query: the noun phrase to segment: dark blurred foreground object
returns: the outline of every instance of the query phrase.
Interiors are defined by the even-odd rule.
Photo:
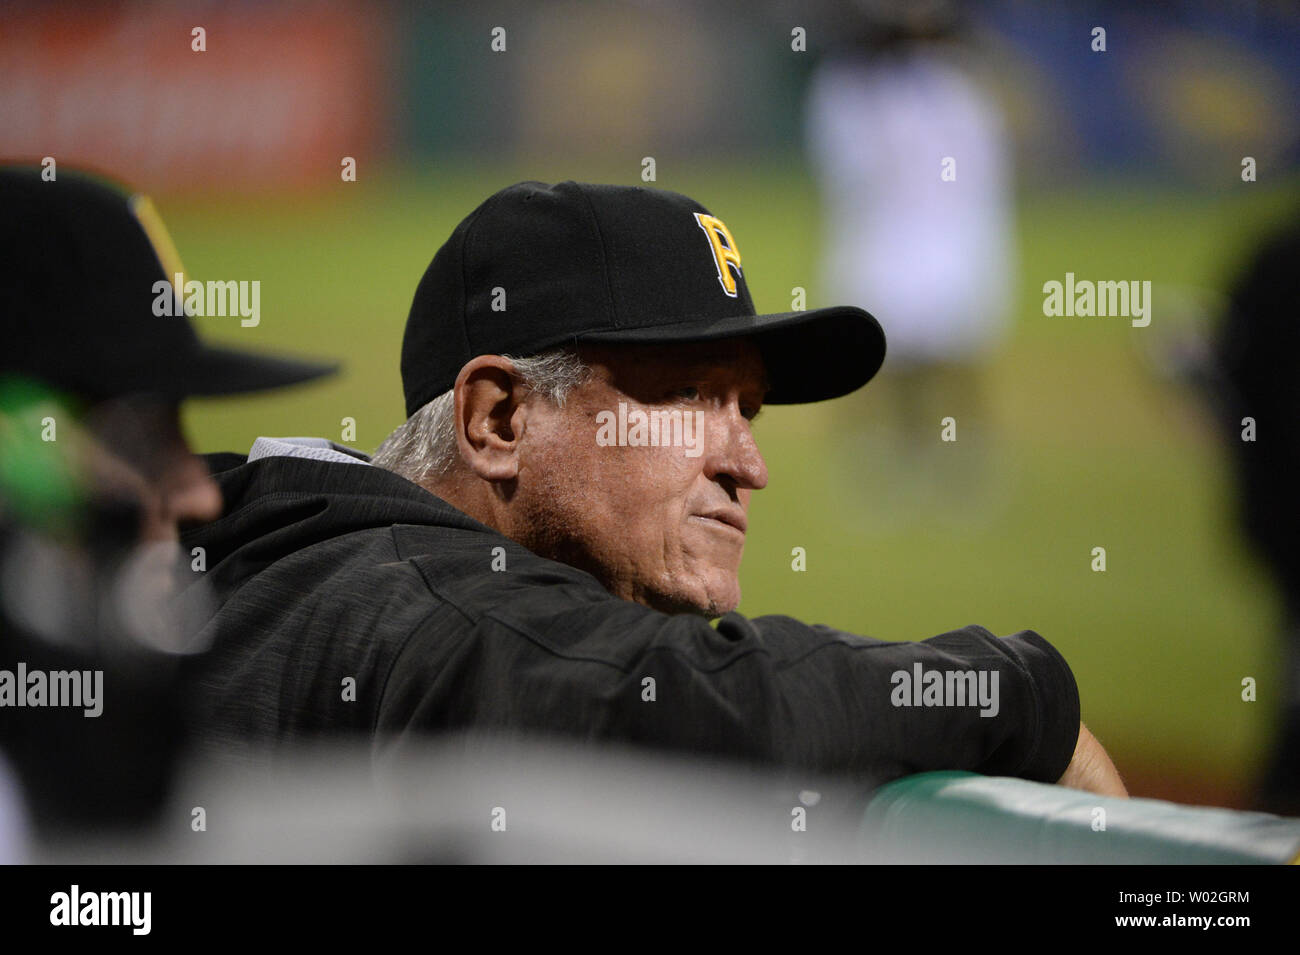
[[[1213,346],[1214,366],[1211,378],[1216,404],[1236,473],[1240,519],[1247,535],[1272,572],[1282,593],[1284,612],[1285,668],[1278,692],[1284,694],[1281,723],[1257,796],[1258,807],[1270,811],[1300,815],[1300,505],[1295,494],[1300,472],[1300,219],[1298,215],[1287,228],[1266,240],[1233,287],[1228,310]]]
[[[191,649],[175,642],[189,628],[167,610],[178,568],[179,522],[217,517],[221,494],[186,445],[178,423],[178,402],[186,395],[244,392],[308,380],[330,371],[329,366],[208,347],[199,340],[178,302],[162,316],[154,308],[159,296],[177,293],[171,281],[184,270],[148,198],[65,168],[49,179],[39,167],[0,165],[0,477],[0,738],[40,837],[69,836],[93,827],[147,823],[162,804],[184,732],[174,660]]]
[[[36,861],[67,864],[106,862],[236,864],[297,863],[606,863],[786,864],[791,863],[1282,864],[1300,854],[1300,821],[1265,814],[1183,806],[1156,800],[1111,798],[1043,783],[957,772],[923,773],[878,788],[840,778],[762,770],[743,764],[608,747],[599,750],[568,744],[456,734],[402,746],[376,768],[370,748],[362,744],[266,751],[265,760],[212,758],[188,767],[172,803],[148,840],[69,843],[46,851]],[[198,806],[210,826],[220,820],[220,834],[195,835]]]

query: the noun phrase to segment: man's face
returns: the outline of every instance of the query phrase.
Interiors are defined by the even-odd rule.
[[[579,355],[594,369],[592,379],[572,392],[562,410],[541,399],[532,399],[520,453],[517,487],[520,519],[510,534],[536,552],[591,572],[615,595],[668,612],[693,612],[715,617],[736,608],[740,599],[738,572],[742,556],[750,492],[767,484],[767,470],[750,428],[766,390],[763,363],[757,346],[744,338],[714,342],[666,345],[622,345],[583,348]],[[653,429],[668,445],[646,444]],[[637,433],[640,419],[650,423]]]
[[[189,451],[181,431],[175,404],[140,398],[125,398],[99,402],[81,420],[61,422],[60,447],[67,449],[82,497],[76,525],[20,534],[0,570],[0,604],[34,632],[75,643],[123,635],[161,650],[190,652],[178,638],[192,630],[183,626],[169,604],[179,585],[178,572],[185,564],[179,546],[180,524],[215,520],[222,508],[221,493],[202,462]],[[63,591],[67,598],[61,611],[23,596]],[[96,621],[89,631],[77,622],[89,619]]]
[[[174,403],[142,397],[115,399],[97,404],[87,415],[84,459],[92,498],[107,505],[118,502],[124,513],[135,513],[132,535],[139,543],[178,541],[180,523],[211,521],[221,514],[222,502],[220,491],[201,460],[191,452],[180,428],[178,408]]]
[[[101,403],[87,415],[83,458],[95,522],[89,530],[93,544],[121,581],[114,591],[119,616],[136,638],[165,649],[178,650],[177,635],[187,632],[168,607],[182,581],[177,577],[184,563],[179,546],[180,524],[212,521],[221,514],[223,503],[220,491],[201,460],[191,452],[182,433],[176,405],[137,397]]]

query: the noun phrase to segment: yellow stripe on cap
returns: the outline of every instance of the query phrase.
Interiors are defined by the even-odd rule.
[[[129,199],[129,207],[144,231],[164,270],[167,280],[172,282],[178,299],[183,298],[185,278],[183,265],[178,251],[161,217],[149,197],[142,194],[136,194]]]

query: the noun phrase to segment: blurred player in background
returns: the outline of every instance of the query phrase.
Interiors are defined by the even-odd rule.
[[[1010,161],[999,108],[959,63],[959,20],[952,4],[939,3],[856,3],[840,44],[816,69],[806,103],[808,148],[823,196],[825,294],[830,300],[870,304],[890,329],[890,355],[876,386],[846,404],[852,413],[852,473],[860,481],[862,464],[883,467],[881,492],[911,499],[914,483],[934,477],[944,482],[939,492],[968,491],[986,459],[989,422],[980,394],[979,365],[1002,339],[1014,282]],[[940,444],[941,421],[954,418],[956,442]],[[864,433],[864,422],[885,431]],[[863,401],[872,402],[871,413],[862,413]]]

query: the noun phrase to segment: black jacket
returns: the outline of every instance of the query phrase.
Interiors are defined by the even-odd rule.
[[[931,769],[963,769],[1055,782],[1069,763],[1079,727],[1078,691],[1067,663],[1043,638],[1027,630],[1002,640],[974,625],[917,643],[887,643],[780,616],[748,618],[732,612],[713,625],[699,616],[666,614],[611,596],[590,574],[537,556],[412,483],[379,468],[285,457],[247,462],[220,454],[209,459],[225,497],[226,516],[185,535],[186,548],[202,547],[219,606],[204,628],[213,644],[196,679],[202,733],[217,743],[302,741],[342,733],[366,733],[379,745],[406,735],[468,729],[513,733],[546,733],[728,756],[808,771],[843,772],[881,779]],[[978,706],[901,706],[893,674],[925,670],[997,672],[998,714],[982,717]]]

